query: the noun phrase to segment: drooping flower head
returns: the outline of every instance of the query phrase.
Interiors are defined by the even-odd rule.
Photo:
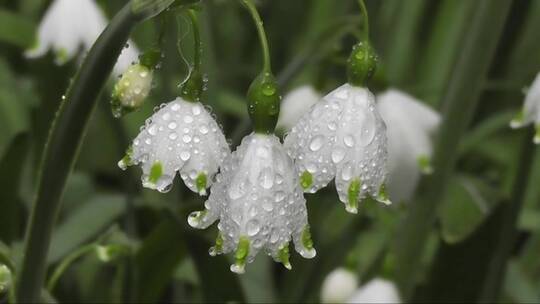
[[[375,278],[363,285],[348,299],[347,303],[402,303],[398,290],[393,282],[383,279],[379,278]]]
[[[392,201],[401,201],[410,199],[418,183],[421,172],[428,174],[432,171],[430,164],[433,149],[432,139],[437,130],[440,123],[440,115],[436,112],[413,97],[403,92],[391,89],[377,96],[377,108],[387,127],[388,147],[388,191]]]
[[[321,97],[319,93],[310,85],[304,85],[293,90],[286,95],[281,103],[281,109],[277,124],[276,129],[281,130],[288,131],[297,123],[300,118],[308,109],[319,101]]]
[[[511,121],[510,126],[513,128],[519,128],[534,123],[536,128],[536,133],[534,139],[535,144],[540,144],[540,73],[538,73],[530,88],[529,88],[525,98],[524,105],[522,111]]]
[[[282,263],[290,270],[289,255],[289,241],[293,242],[296,250],[305,258],[313,258],[316,253],[311,240],[304,197],[298,182],[297,173],[291,159],[276,136],[255,133],[244,138],[240,146],[224,162],[213,186],[209,198],[205,203],[206,210],[192,213],[189,218],[189,224],[196,228],[204,229],[219,219],[218,229],[220,230],[215,246],[211,250],[211,255],[235,252],[236,263],[230,267],[232,272],[243,273],[245,264],[252,261],[259,251],[263,250],[277,261]]]
[[[37,38],[37,43],[33,49],[27,51],[25,55],[30,58],[35,58],[43,56],[51,49],[55,55],[57,64],[63,64],[74,58],[81,50],[85,51],[89,50],[107,24],[104,14],[93,0],[55,0],[47,10],[39,26]],[[117,76],[127,69],[129,65],[137,59],[138,52],[132,43],[128,43],[128,47],[123,50],[114,69],[114,72]]]
[[[171,102],[161,105],[157,111],[148,119],[125,156],[119,163],[119,167],[123,169],[130,165],[141,165],[143,172],[142,180],[143,186],[163,192],[169,191],[177,171],[188,188],[202,195],[206,194],[206,189],[211,185],[213,176],[217,173],[219,167],[224,158],[231,152],[221,129],[207,109],[199,102],[193,102],[187,101],[182,98],[178,98]]]
[[[368,195],[384,203],[389,203],[384,184],[387,170],[387,150],[386,127],[376,108],[374,96],[368,89],[345,84],[327,95],[308,112],[300,120],[287,136],[284,144],[289,153],[293,157],[301,175],[301,184],[305,191],[313,193],[324,187],[334,178],[340,199],[346,206],[347,211],[356,213],[359,201]]]

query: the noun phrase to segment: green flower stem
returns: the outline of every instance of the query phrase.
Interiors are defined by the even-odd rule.
[[[200,29],[198,19],[196,14],[194,10],[192,9],[188,9],[188,14],[193,28],[194,44],[194,57],[193,68],[199,72],[202,64],[202,44],[200,34]]]
[[[471,120],[479,100],[482,86],[486,78],[491,63],[509,11],[511,0],[482,0],[470,27],[469,34],[465,40],[462,52],[454,70],[450,84],[443,101],[445,105],[443,120],[435,147],[435,152],[433,160],[434,173],[422,180],[420,187],[424,191],[424,195],[412,203],[396,237],[396,265],[400,265],[396,270],[397,282],[405,297],[409,296],[417,280],[417,275],[427,238],[433,229],[437,209],[455,166],[459,143]]]
[[[369,20],[368,13],[364,0],[358,0],[359,6],[360,6],[363,17],[363,21],[364,29],[363,37],[364,41],[368,42],[369,40]]]
[[[82,247],[73,252],[69,255],[57,266],[49,280],[47,284],[47,290],[52,293],[58,281],[62,275],[67,269],[71,264],[81,257],[95,250],[98,244],[93,243]]]
[[[264,72],[271,73],[271,63],[270,54],[267,37],[263,25],[263,21],[262,21],[258,12],[252,0],[240,0],[246,7],[250,13],[256,25],[260,41],[263,54],[263,60],[264,64],[263,69]]]
[[[202,61],[202,44],[200,34],[200,29],[197,16],[194,10],[188,8],[187,12],[190,19],[193,30],[194,48],[193,62],[189,69],[189,74],[186,80],[182,84],[180,90],[180,96],[188,101],[197,102],[199,101],[204,89],[204,84],[203,75],[201,71]],[[178,44],[179,51],[181,50],[180,41],[179,39]]]
[[[85,59],[59,108],[55,119],[51,127],[43,155],[36,194],[29,220],[29,225],[26,233],[25,248],[17,292],[17,301],[23,303],[34,303],[39,301],[40,293],[46,270],[46,258],[51,238],[52,231],[60,206],[61,197],[68,177],[74,165],[78,151],[83,139],[88,121],[95,106],[97,97],[105,84],[116,61],[129,37],[131,31],[135,25],[144,19],[155,15],[174,1],[168,0],[143,1],[139,0],[128,4],[121,9],[97,40]]]

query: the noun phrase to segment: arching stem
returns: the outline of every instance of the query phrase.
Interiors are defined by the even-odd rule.
[[[250,13],[255,23],[257,29],[262,50],[263,54],[263,64],[264,62],[263,71],[271,74],[271,63],[270,54],[267,37],[263,25],[263,23],[257,10],[252,0],[240,0],[246,7]]]
[[[363,17],[364,30],[363,37],[366,42],[369,41],[369,20],[368,13],[364,0],[358,0],[358,1]]]

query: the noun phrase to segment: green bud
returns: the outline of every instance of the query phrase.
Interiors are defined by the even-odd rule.
[[[111,98],[111,108],[113,115],[117,118],[134,111],[140,108],[149,94],[151,89],[153,76],[153,70],[150,68],[142,64],[134,64],[128,68],[114,86]]]
[[[130,249],[127,245],[121,244],[111,244],[109,245],[100,245],[96,247],[96,254],[99,260],[105,263],[116,261],[130,253]]]
[[[0,294],[4,293],[5,292],[11,288],[13,282],[13,278],[11,270],[5,265],[4,264],[0,264]]]
[[[348,80],[351,85],[356,86],[365,86],[374,74],[377,66],[377,56],[375,51],[367,41],[363,41],[355,45],[347,63],[347,68]]]
[[[180,89],[180,97],[187,101],[194,102],[199,102],[202,94],[204,90],[205,82],[204,84],[203,74],[196,69],[192,69],[187,79],[181,84]]]
[[[248,100],[248,112],[252,121],[254,130],[255,132],[264,134],[273,133],[278,119],[280,106],[281,97],[277,83],[273,75],[268,72],[263,72],[253,81],[248,90],[247,96]]]

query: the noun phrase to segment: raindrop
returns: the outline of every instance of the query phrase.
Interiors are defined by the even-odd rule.
[[[265,189],[269,189],[273,186],[274,182],[274,175],[270,168],[264,168],[259,175],[259,182],[261,186]]]
[[[355,143],[354,139],[352,135],[349,134],[345,136],[343,140],[345,145],[348,147],[354,147]]]
[[[310,145],[309,147],[311,151],[315,152],[319,150],[322,146],[324,142],[324,137],[321,135],[317,135],[319,136],[316,136],[311,140]]]
[[[337,164],[343,160],[345,155],[345,151],[341,148],[338,147],[332,151],[331,157],[333,162]]]
[[[168,124],[169,129],[173,130],[177,128],[177,124],[176,122],[172,122]]]
[[[193,121],[193,117],[189,115],[186,115],[184,118],[184,122],[187,123],[192,123]]]

